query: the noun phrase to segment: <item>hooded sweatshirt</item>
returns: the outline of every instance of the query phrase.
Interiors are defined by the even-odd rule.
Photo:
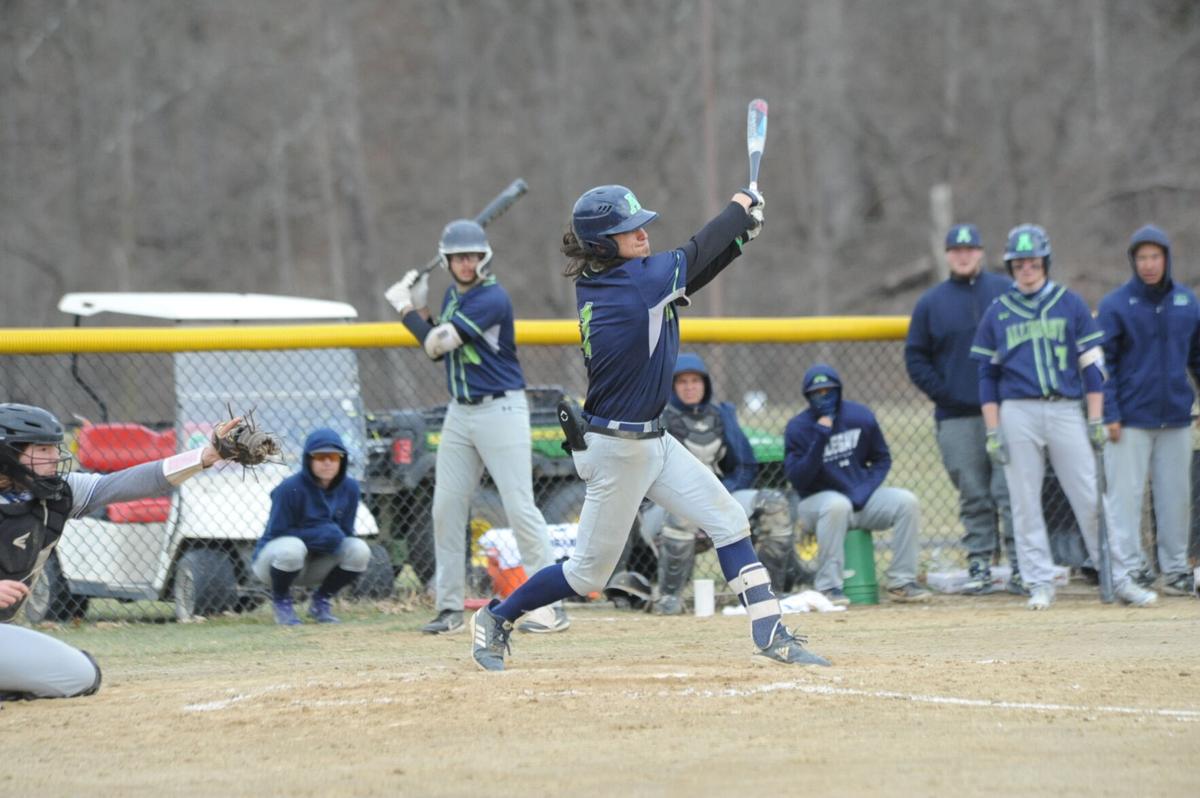
[[[336,431],[328,428],[318,428],[306,438],[300,471],[284,480],[271,492],[272,506],[265,530],[255,547],[255,558],[269,540],[279,537],[293,536],[301,539],[312,553],[330,554],[335,552],[345,537],[353,536],[356,512],[360,499],[360,489],[356,480],[346,475],[348,460],[345,445]],[[327,488],[322,488],[312,474],[311,467],[312,452],[330,447],[343,453],[340,469]]]
[[[785,470],[788,480],[802,498],[824,491],[835,491],[844,495],[850,500],[855,511],[861,510],[889,473],[891,461],[890,453],[882,432],[873,414],[866,406],[841,397],[841,380],[835,369],[825,364],[815,364],[805,373],[803,386],[806,397],[816,382],[820,385],[836,384],[839,398],[831,429],[819,424],[817,411],[810,407],[790,420],[785,431]]]
[[[1104,297],[1099,306],[1098,320],[1105,334],[1104,351],[1109,378],[1104,385],[1104,420],[1138,428],[1156,429],[1189,425],[1195,393],[1187,372],[1200,382],[1200,307],[1192,290],[1173,282],[1170,241],[1167,235],[1156,226],[1148,225],[1136,231],[1131,238],[1128,255],[1132,276],[1127,282]],[[1135,252],[1139,246],[1147,243],[1159,245],[1164,251],[1165,268],[1162,282],[1153,286],[1145,284],[1136,272]]]
[[[691,405],[683,403],[673,390],[664,417],[668,429],[674,434],[676,429],[668,422],[673,411],[692,418],[714,411],[719,415],[724,443],[724,452],[717,464],[719,471],[718,476],[724,487],[731,492],[751,487],[757,472],[757,462],[751,445],[738,423],[734,406],[728,402],[713,403],[710,375],[702,358],[692,353],[682,353],[677,359],[672,379],[682,373],[693,372],[701,375],[705,388],[703,396],[699,403]]]

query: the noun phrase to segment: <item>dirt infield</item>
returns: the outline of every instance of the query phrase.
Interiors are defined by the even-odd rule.
[[[0,727],[6,750],[0,785],[34,795],[459,795],[482,796],[603,795],[1165,795],[1194,793],[1200,750],[1200,600],[1172,599],[1149,611],[1102,606],[1083,587],[1072,587],[1048,613],[1029,613],[1017,597],[939,598],[930,606],[855,608],[846,613],[788,617],[835,666],[803,669],[750,663],[746,618],[666,619],[596,607],[574,608],[572,629],[559,636],[516,636],[509,672],[485,675],[469,663],[466,634],[432,639],[415,632],[427,613],[356,611],[339,627],[276,628],[266,619],[66,631],[63,638],[94,651],[106,668],[102,693],[83,699],[3,704]]]

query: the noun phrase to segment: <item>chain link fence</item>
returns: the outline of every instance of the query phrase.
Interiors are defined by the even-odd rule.
[[[431,511],[437,446],[447,398],[444,369],[414,347],[330,345],[309,335],[301,348],[160,352],[98,352],[0,355],[4,399],[44,406],[66,423],[77,471],[109,472],[204,444],[214,423],[251,410],[260,425],[283,441],[283,462],[244,472],[239,466],[220,466],[190,480],[168,497],[113,504],[68,524],[58,548],[47,562],[24,612],[26,622],[177,617],[252,611],[266,600],[267,590],[249,570],[253,548],[265,525],[273,486],[300,467],[302,441],[314,427],[332,427],[342,435],[350,452],[350,471],[364,491],[355,530],[372,545],[372,565],[348,593],[358,597],[420,596],[429,591],[435,568]],[[705,358],[712,378],[714,399],[733,402],[760,464],[756,484],[792,493],[783,474],[783,431],[788,420],[806,407],[800,388],[804,371],[818,361],[833,365],[842,375],[845,397],[869,405],[880,421],[894,460],[886,484],[911,490],[921,501],[921,573],[964,567],[956,493],[943,468],[934,436],[932,406],[906,378],[901,319],[886,339],[775,343],[687,342],[682,347]],[[557,556],[568,555],[584,489],[561,445],[554,404],[562,393],[582,398],[587,380],[571,326],[561,322],[556,335],[525,336],[519,352],[529,388],[535,499],[550,526]],[[519,564],[499,495],[486,476],[474,496],[468,529],[468,592],[478,599],[502,590]],[[1079,566],[1083,544],[1064,496],[1050,471],[1043,500],[1056,558],[1064,565]],[[811,530],[797,529],[798,555],[807,562],[817,555]],[[721,578],[714,556],[699,558],[696,576]],[[877,557],[887,557],[889,533],[874,534]],[[145,329],[149,341],[163,330]],[[653,562],[638,566],[653,574]]]

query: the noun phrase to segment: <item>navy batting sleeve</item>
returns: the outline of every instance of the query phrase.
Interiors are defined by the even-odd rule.
[[[710,282],[731,262],[741,254],[741,239],[751,223],[751,218],[741,205],[731,201],[728,206],[681,247],[688,265],[687,295],[693,295]]]

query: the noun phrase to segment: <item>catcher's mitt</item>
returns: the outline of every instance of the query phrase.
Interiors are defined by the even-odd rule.
[[[244,466],[253,466],[261,464],[280,453],[280,445],[276,438],[269,433],[256,428],[252,421],[248,422],[241,419],[235,419],[233,424],[225,423],[214,430],[211,443],[221,459],[239,463]]]

